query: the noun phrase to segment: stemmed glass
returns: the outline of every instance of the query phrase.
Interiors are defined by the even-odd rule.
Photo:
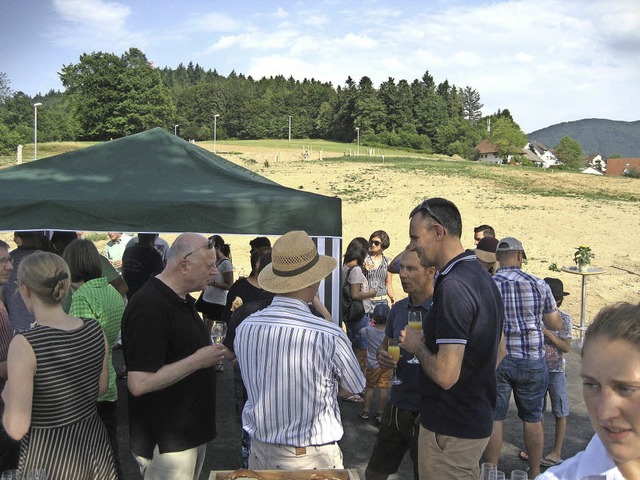
[[[408,314],[408,327],[416,330],[421,331],[422,329],[422,312],[419,310],[409,309]],[[412,364],[419,364],[419,360],[415,357],[415,353],[409,361],[408,359],[407,363]]]
[[[390,339],[388,343],[387,350],[395,362],[397,363],[400,357],[400,348],[396,340]],[[392,385],[398,385],[404,382],[397,377],[396,370],[394,367],[392,377],[389,382]]]
[[[47,480],[47,475],[45,470],[43,469],[37,469],[35,470],[31,470],[27,473],[26,478],[25,480]]]
[[[503,471],[495,470],[490,470],[489,473],[488,480],[505,480],[506,476],[504,472]]]
[[[211,339],[214,344],[221,344],[224,340],[226,336],[227,330],[227,326],[226,322],[214,321],[212,326],[211,333]],[[223,364],[221,362],[216,365],[216,372],[222,372]]]
[[[1,480],[20,480],[23,478],[22,477],[19,470],[7,470],[3,471],[0,477]]]
[[[486,463],[482,463],[481,468],[479,480],[488,480],[489,478],[489,473],[492,471],[496,471],[497,469],[497,465],[492,463],[484,462]]]
[[[227,326],[226,322],[214,321],[212,326],[211,333],[211,339],[214,344],[221,344],[224,340],[226,336],[227,330]]]
[[[511,480],[528,480],[528,474],[526,471],[522,470],[513,470],[511,473]]]

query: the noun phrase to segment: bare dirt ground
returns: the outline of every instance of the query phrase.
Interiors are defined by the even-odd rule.
[[[316,151],[303,163],[301,154],[243,147],[241,155],[220,153],[224,157],[288,187],[330,196],[339,195],[343,200],[343,236],[345,244],[357,236],[368,237],[373,230],[383,229],[390,235],[391,245],[386,254],[391,257],[400,252],[408,242],[409,211],[423,199],[438,196],[452,200],[460,209],[463,222],[463,246],[473,248],[473,227],[485,223],[494,226],[499,237],[514,236],[523,242],[528,258],[525,270],[539,277],[554,276],[562,279],[568,292],[563,308],[579,322],[581,298],[581,276],[550,271],[548,265],[573,266],[573,251],[582,244],[590,245],[596,256],[591,265],[605,269],[605,274],[588,277],[586,313],[586,324],[605,305],[619,301],[640,302],[640,252],[636,246],[640,233],[640,203],[583,198],[578,194],[566,197],[533,195],[511,191],[495,181],[442,175],[428,175],[393,169],[376,158],[370,164],[333,162],[326,160],[331,154],[325,153],[321,162]],[[505,166],[504,175],[522,177],[538,187],[553,189],[565,187],[571,191],[632,193],[638,195],[640,181],[577,174],[533,172]],[[235,259],[239,259],[248,239],[231,239]],[[404,295],[396,277],[395,290],[400,296]]]

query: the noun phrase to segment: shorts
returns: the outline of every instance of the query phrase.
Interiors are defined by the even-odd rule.
[[[390,388],[390,381],[392,370],[387,368],[388,369],[384,369],[379,367],[374,368],[372,367],[367,367],[365,372],[366,382],[366,387],[371,389],[380,388]]]
[[[551,410],[555,418],[568,417],[569,415],[569,405],[566,384],[566,372],[549,372],[549,376],[548,391],[551,402]],[[545,404],[544,408],[546,411],[546,394],[545,397]]]
[[[538,359],[524,359],[506,356],[496,370],[497,382],[497,393],[495,420],[500,421],[506,418],[511,392],[513,391],[519,418],[527,423],[536,423],[541,421],[543,413],[544,400],[547,391],[549,374],[545,357]]]
[[[408,449],[414,468],[414,479],[418,480],[418,439],[420,427],[418,419],[419,412],[408,411],[387,403],[381,417],[380,426],[367,467],[367,469],[378,473],[390,475],[397,472]]]

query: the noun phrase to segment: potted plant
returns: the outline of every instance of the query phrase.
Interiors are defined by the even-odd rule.
[[[592,251],[587,245],[582,245],[576,248],[574,255],[574,261],[578,267],[579,271],[586,272],[591,262],[591,259],[596,257]]]

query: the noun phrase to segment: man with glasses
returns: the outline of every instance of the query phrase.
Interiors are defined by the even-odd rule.
[[[408,328],[404,329],[400,337],[400,346],[416,354],[424,373],[420,414],[419,455],[419,479],[477,479],[479,461],[491,435],[496,401],[496,368],[504,314],[501,295],[488,272],[480,264],[472,251],[465,251],[461,243],[462,223],[459,211],[452,202],[441,198],[432,198],[421,203],[410,214],[410,249],[417,252],[423,265],[434,265],[439,272],[435,287],[433,304],[423,323],[424,333]]]
[[[190,292],[203,290],[216,272],[216,255],[211,241],[200,235],[187,232],[177,237],[170,249],[166,268],[155,277],[150,278],[130,300],[123,316],[122,332],[124,357],[128,370],[129,410],[129,424],[131,447],[145,479],[198,478],[204,461],[207,443],[215,437],[215,365],[223,360],[225,348],[221,345],[213,345],[204,324],[195,309],[195,301]]]

